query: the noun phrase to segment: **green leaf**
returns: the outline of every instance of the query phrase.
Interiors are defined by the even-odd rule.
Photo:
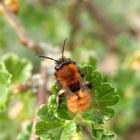
[[[104,128],[99,127],[95,126],[97,127],[93,126],[92,129],[92,133],[93,137],[94,137],[98,140],[110,140],[115,139],[116,135],[112,132],[111,132]]]
[[[102,108],[101,112],[106,116],[107,116],[108,119],[107,120],[113,116],[114,116],[115,112],[114,109],[113,109],[109,107],[104,107],[106,108]]]
[[[49,104],[49,105],[53,105],[56,106],[57,104],[57,100],[56,102],[57,98],[56,100],[57,96],[58,95],[51,95],[49,98],[49,102],[48,100]]]
[[[98,103],[99,103],[101,107],[110,106],[111,106],[117,103],[119,98],[119,97],[115,88],[113,88],[111,84],[106,82],[104,83],[102,83],[98,91],[96,92],[97,96]]]
[[[69,122],[62,122],[58,121],[60,122],[54,120],[54,121],[49,122],[43,121],[38,122],[36,125],[36,134],[43,140],[49,139],[54,140],[69,140],[73,133],[74,132],[76,131],[76,127],[75,123],[71,121]]]
[[[37,114],[41,120],[37,123],[36,128],[36,133],[41,139],[42,140],[52,139],[53,140],[58,140],[69,139],[71,135],[71,132],[75,130],[78,125],[74,123],[73,124],[72,118],[73,120],[72,115],[73,117],[75,116],[71,114],[67,108],[65,98],[62,98],[62,103],[58,106],[56,99],[57,99],[58,94],[59,90],[57,89],[56,82],[55,82],[52,87],[51,89],[54,94],[50,96],[49,101],[47,105],[43,105],[38,111]],[[102,80],[102,76],[100,72],[95,70],[94,69],[91,65],[88,66],[86,65],[80,67],[81,72],[85,74],[85,80],[91,82],[93,85],[93,90],[91,90],[95,95],[95,101],[96,99],[98,105],[96,106],[93,104],[86,112],[82,112],[80,116],[83,118],[79,121],[79,126],[82,121],[86,123],[91,122],[94,124],[99,125],[105,123],[105,121],[111,118],[114,114],[114,110],[110,107],[118,102],[118,95],[116,89],[109,83],[103,83]],[[107,139],[111,139],[114,135],[110,133],[105,129],[99,129],[97,128],[93,130],[94,137],[99,138],[99,140]],[[74,121],[75,119],[76,121],[76,115],[75,117]]]
[[[61,133],[63,128],[60,126],[64,125],[60,122],[55,122],[55,120],[53,121],[48,121],[50,122],[43,121],[37,122],[36,127],[36,133],[35,131],[36,135],[37,135],[43,140],[45,140],[51,138],[54,140],[56,139],[59,140],[60,138]],[[54,132],[54,136],[53,134]]]
[[[49,106],[50,105],[45,105],[47,104],[43,105],[39,108],[39,109],[37,113],[37,116],[40,117],[41,120],[46,121],[53,121],[55,119],[56,120],[57,119],[54,115],[55,111],[54,113],[54,110],[50,109]]]
[[[37,116],[39,116],[41,120],[47,121],[51,121],[55,119],[56,120],[60,119],[63,120],[70,120],[72,119],[70,114],[65,103],[61,103],[59,106],[59,108],[57,104],[56,105],[56,100],[55,96],[57,95],[53,95],[51,96],[50,96],[49,100],[49,104],[45,105],[42,105],[39,109],[37,113]],[[58,107],[58,109],[56,108]]]
[[[94,70],[92,65],[84,65],[80,66],[80,68],[81,74],[82,72],[85,76],[85,80],[90,81],[92,81],[93,77],[92,76],[93,70]]]
[[[101,73],[98,71],[94,71],[92,75],[93,78],[92,81],[93,88],[94,90],[99,88],[102,82],[102,78],[103,80]]]
[[[24,133],[20,133],[17,138],[17,140],[29,140],[30,138],[32,127],[32,125],[30,123],[27,127],[25,132]]]
[[[51,89],[51,91],[52,93],[57,95],[60,89],[57,87],[56,82],[56,81],[52,84]]]
[[[98,99],[105,97],[108,95],[110,96],[112,93],[112,91],[113,93],[115,89],[114,89],[110,83],[106,82],[102,83],[98,91],[99,92],[98,95]]]
[[[70,112],[69,112],[65,103],[61,103],[61,104],[58,109],[57,108],[56,114],[60,119],[67,120],[71,120],[72,118]]]
[[[71,121],[71,122],[66,123],[65,128],[64,128],[62,133],[61,136],[60,140],[69,140],[70,138],[76,130],[76,124],[75,123]]]
[[[93,136],[95,137],[99,140],[101,139],[104,132],[104,129],[93,129],[92,132]]]
[[[88,60],[88,64],[91,65],[92,65],[92,66],[95,70],[97,63],[96,58],[92,56],[90,56]]]
[[[93,87],[93,90],[95,90],[99,88],[101,84],[103,78],[102,77],[101,73],[100,72],[96,70],[94,72],[94,67],[90,65],[85,65],[80,67],[80,71],[85,74],[85,80],[86,80],[92,83]]]
[[[6,66],[2,63],[0,63],[0,82],[3,86],[4,85],[8,87],[11,82],[11,75],[7,70],[5,67]]]
[[[30,78],[32,69],[32,64],[26,59],[22,58],[22,59],[17,56],[17,55],[10,53],[5,55],[4,54],[3,58],[2,58],[7,70],[8,70],[8,72],[12,74],[12,82],[18,83],[22,83],[27,81]]]
[[[5,106],[7,99],[8,92],[10,83],[11,83],[11,75],[6,69],[3,63],[0,63],[0,109],[3,109]]]
[[[118,102],[119,98],[119,96],[111,96],[110,99],[107,99],[107,97],[101,100],[99,100],[99,102],[100,106],[104,107],[105,106],[110,106],[114,105]]]
[[[83,114],[84,119],[95,122],[95,123],[99,124],[106,123],[104,122],[110,119],[110,118],[114,116],[114,110],[110,107],[108,106],[112,106],[115,105],[118,101],[119,97],[117,91],[111,84],[107,82],[103,82],[103,78],[100,72],[96,70],[94,72],[94,69],[89,66],[84,66],[86,65],[82,66],[80,70],[83,72],[86,71],[86,73],[84,73],[89,75],[87,76],[86,74],[85,76],[86,78],[85,79],[90,82],[91,82],[93,86],[94,87],[90,90],[96,95],[93,97],[95,101],[96,99],[97,104],[96,108],[94,105],[89,109],[91,110],[87,111],[84,113]],[[94,116],[92,113],[95,111],[93,110],[97,110],[98,113],[94,113]]]

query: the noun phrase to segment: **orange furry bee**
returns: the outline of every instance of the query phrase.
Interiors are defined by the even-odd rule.
[[[56,60],[52,58],[44,56],[39,56],[42,57],[53,60],[56,62],[55,71],[55,75],[60,87],[65,91],[67,102],[67,106],[70,111],[74,113],[81,112],[85,110],[90,107],[91,103],[91,96],[89,88],[90,88],[91,84],[87,84],[83,81],[82,76],[78,67],[75,61],[73,61],[70,59],[63,56],[65,44],[66,42],[66,38],[63,44],[62,55],[62,56],[63,57],[58,60]]]

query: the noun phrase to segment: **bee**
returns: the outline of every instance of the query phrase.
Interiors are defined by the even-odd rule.
[[[72,113],[76,113],[84,111],[90,107],[92,101],[91,100],[91,96],[90,91],[91,85],[90,83],[86,84],[86,82],[82,79],[83,75],[80,71],[78,66],[75,61],[74,61],[69,58],[65,58],[64,55],[64,49],[66,41],[66,39],[65,39],[63,44],[62,53],[62,57],[57,60],[54,59],[46,56],[39,56],[41,57],[49,59],[54,60],[56,65],[55,66],[55,76],[60,87],[65,91],[67,106],[68,110],[72,112]]]

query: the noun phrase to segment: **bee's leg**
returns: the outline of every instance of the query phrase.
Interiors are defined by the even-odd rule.
[[[79,68],[78,72],[79,71],[81,77],[83,78],[86,74],[85,72],[81,72]]]
[[[56,85],[60,90],[62,87],[62,86],[59,80],[56,81]]]
[[[81,77],[83,78],[86,74],[84,72],[80,72]]]
[[[90,89],[94,87],[93,86],[91,82],[87,82],[85,85]]]
[[[63,100],[63,97],[65,92],[63,91],[62,93],[62,90],[60,90],[56,99],[57,104],[57,108],[59,108]]]

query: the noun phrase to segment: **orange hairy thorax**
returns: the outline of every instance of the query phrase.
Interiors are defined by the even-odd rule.
[[[91,97],[88,91],[86,90],[82,91],[82,90],[77,91],[79,92],[74,93],[74,95],[68,95],[67,98],[67,106],[70,111],[74,113],[83,111],[90,107],[91,103]]]
[[[63,66],[61,66],[63,67],[59,69],[56,73],[56,75],[63,85],[64,86],[68,86],[75,83],[79,80],[79,74],[77,66],[74,64],[68,64]]]

